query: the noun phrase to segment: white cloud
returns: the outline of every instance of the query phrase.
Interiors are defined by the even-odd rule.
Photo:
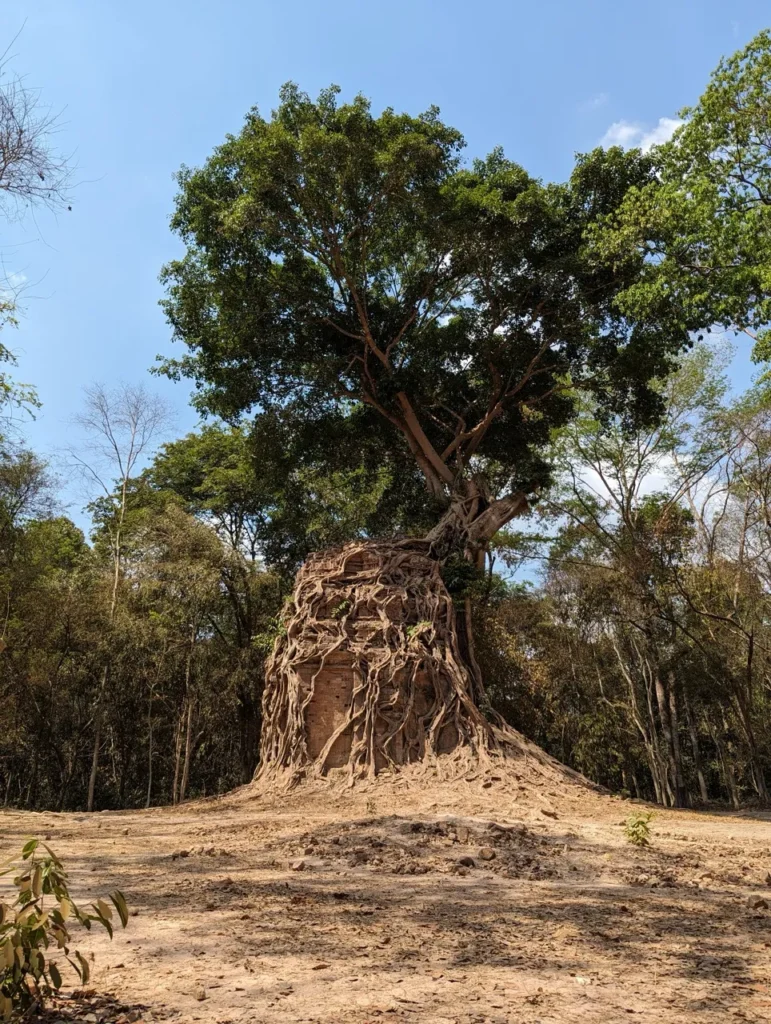
[[[613,123],[605,133],[600,143],[603,147],[620,146],[624,148],[640,147],[644,153],[648,151],[653,147],[668,141],[683,122],[679,119],[667,117],[661,117],[656,125],[650,129],[641,123],[622,120]]]
[[[600,92],[579,104],[579,110],[582,112],[589,112],[600,108],[606,105],[609,100],[609,95],[605,92]]]
[[[601,144],[605,149],[614,146],[619,146],[626,148],[639,144],[639,140],[643,132],[642,127],[637,124],[621,120],[613,123],[607,130],[601,140]]]
[[[0,268],[0,300],[7,302],[11,302],[16,301],[27,286],[29,282],[27,276],[22,272],[8,272],[3,279],[3,271]]]

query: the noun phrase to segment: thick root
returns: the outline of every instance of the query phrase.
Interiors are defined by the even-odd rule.
[[[257,777],[264,780],[278,775],[293,780],[324,775],[332,768],[346,768],[350,779],[371,776],[384,769],[418,761],[453,775],[455,769],[466,771],[470,756],[476,763],[510,752],[532,757],[548,771],[568,771],[505,724],[486,717],[474,701],[474,682],[460,655],[453,603],[441,577],[439,563],[428,556],[427,545],[416,540],[386,543],[362,542],[312,556],[299,571],[294,594],[285,614],[286,633],[277,642],[268,664],[264,698],[261,765]]]

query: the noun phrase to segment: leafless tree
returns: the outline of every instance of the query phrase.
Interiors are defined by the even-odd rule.
[[[0,218],[7,222],[21,219],[26,212],[40,206],[55,209],[69,208],[73,169],[68,158],[60,153],[53,142],[61,126],[60,115],[44,105],[39,91],[30,87],[24,78],[12,71],[9,46],[0,56]],[[38,404],[34,389],[16,384],[6,371],[0,369],[0,429],[8,429],[10,425],[9,409],[20,408],[30,410]],[[6,271],[0,258],[0,327],[15,323],[21,290],[20,276]],[[11,351],[0,342],[0,364],[13,364],[15,360]]]
[[[0,59],[0,203],[7,219],[14,219],[30,207],[41,205],[55,209],[69,206],[72,169],[67,157],[58,152],[53,141],[61,126],[60,115],[44,104],[39,91],[29,86],[24,78],[12,71],[9,66],[8,51]]]
[[[113,623],[117,607],[124,551],[124,531],[130,482],[140,469],[143,459],[150,455],[170,421],[169,409],[163,400],[147,391],[144,385],[122,384],[112,389],[100,384],[94,384],[85,389],[85,410],[75,419],[86,435],[77,449],[69,449],[70,458],[92,485],[115,503],[114,516],[109,525],[112,576],[109,618]],[[102,703],[109,675],[109,662],[105,661],[94,707],[94,743],[88,793],[87,810],[93,810],[101,740]]]

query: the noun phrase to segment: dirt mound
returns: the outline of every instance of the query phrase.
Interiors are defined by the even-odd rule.
[[[301,834],[292,848],[281,847],[276,851],[289,856],[288,866],[295,871],[320,869],[342,870],[364,867],[391,874],[424,875],[434,872],[464,875],[475,869],[481,869],[510,878],[535,878],[556,877],[559,873],[553,866],[553,858],[562,854],[563,848],[522,825],[506,825],[447,815],[437,819],[407,819],[395,816],[351,823],[342,827],[328,826]]]
[[[606,798],[606,791],[556,760],[530,741],[516,733],[520,741],[516,749],[510,747],[489,753],[482,758],[468,749],[382,770],[375,775],[356,778],[347,768],[331,769],[323,775],[291,768],[258,776],[254,782],[229,795],[226,800],[238,803],[255,799],[264,801],[266,808],[277,801],[277,805],[299,807],[309,802],[319,806],[337,806],[342,802],[380,800],[404,806],[451,806],[492,796],[500,808],[502,799],[519,817],[531,808],[558,813],[563,802],[569,810],[578,802]]]

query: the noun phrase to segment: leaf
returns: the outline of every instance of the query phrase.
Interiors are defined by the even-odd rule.
[[[34,915],[36,908],[35,903],[27,903],[22,910],[17,913],[16,918],[16,925],[22,925],[27,924],[32,916]]]
[[[43,846],[47,852],[52,863],[58,868],[62,868],[62,862],[56,855],[50,847],[46,843],[42,843]]]
[[[123,927],[125,928],[128,923],[128,910],[125,898],[122,892],[117,890],[110,894],[110,897],[119,915]]]
[[[55,989],[60,989],[62,985],[62,978],[59,970],[55,963],[49,961],[48,971],[51,981]]]
[[[112,920],[112,910],[104,900],[100,899],[95,903],[101,917],[105,918],[108,920]]]
[[[31,888],[34,896],[38,897],[42,894],[43,871],[42,865],[38,864],[33,871],[31,881]]]
[[[35,852],[39,845],[39,840],[34,838],[27,841],[22,849],[22,858],[26,860]]]
[[[43,964],[43,960],[42,956],[38,950],[34,949],[29,951],[28,962],[30,970],[37,978],[42,971]]]
[[[64,897],[60,900],[59,909],[63,920],[67,920],[72,914],[72,905],[69,899]]]
[[[96,908],[96,913],[94,919],[98,919],[99,921],[108,933],[111,940],[113,937],[113,928],[110,920],[106,917],[102,915],[98,908]]]
[[[15,954],[13,945],[9,937],[2,946],[3,959],[5,966],[9,968],[13,967],[15,960]]]
[[[88,982],[90,978],[90,969],[86,960],[79,951],[75,951],[75,955],[80,965],[80,969],[79,971],[81,979],[84,984]]]

